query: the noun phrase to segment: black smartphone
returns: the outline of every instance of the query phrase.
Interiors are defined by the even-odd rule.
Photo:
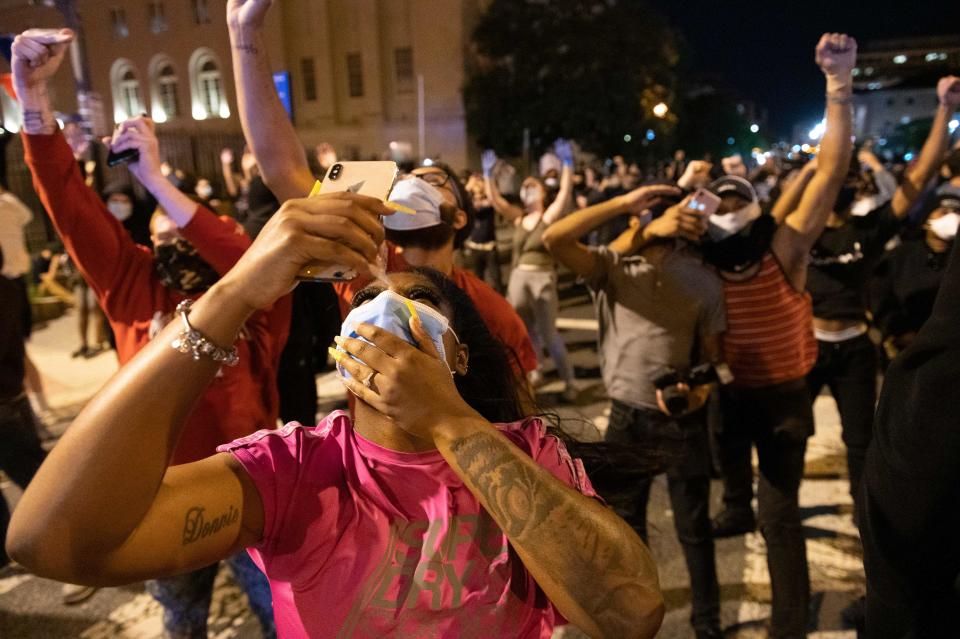
[[[120,164],[124,164],[139,161],[139,152],[135,149],[127,149],[118,153],[111,150],[106,159],[107,165],[110,167],[114,167]]]

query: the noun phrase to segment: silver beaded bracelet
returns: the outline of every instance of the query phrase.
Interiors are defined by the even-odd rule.
[[[229,367],[236,366],[239,361],[239,356],[236,346],[232,347],[228,350],[223,349],[210,341],[201,333],[193,328],[188,319],[189,311],[194,301],[190,299],[185,299],[178,304],[176,311],[180,316],[184,327],[171,344],[172,348],[184,354],[191,354],[194,361],[199,361],[202,354]]]

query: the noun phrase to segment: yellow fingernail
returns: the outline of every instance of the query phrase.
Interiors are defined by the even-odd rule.
[[[415,306],[411,300],[405,299],[404,298],[404,302],[410,312],[412,317],[419,320],[419,315],[417,311]]]
[[[392,201],[385,201],[384,203],[386,207],[392,210],[410,215],[416,215],[416,211],[410,208]]]
[[[318,194],[321,188],[321,184],[322,184],[320,180],[317,180],[311,189],[311,190],[308,197],[312,197]]]
[[[328,347],[328,353],[333,357],[335,361],[339,363],[343,358],[343,353],[331,347]]]

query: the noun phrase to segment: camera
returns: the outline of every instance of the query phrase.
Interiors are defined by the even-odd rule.
[[[337,180],[340,176],[343,170],[343,165],[340,163],[334,163],[330,168],[328,173],[327,178],[331,180]]]
[[[654,378],[653,384],[656,389],[661,391],[663,401],[670,415],[680,415],[689,408],[689,391],[680,390],[677,385],[684,384],[691,389],[695,387],[718,382],[720,381],[715,368],[711,363],[705,363],[692,368],[686,371],[680,371],[669,366]]]

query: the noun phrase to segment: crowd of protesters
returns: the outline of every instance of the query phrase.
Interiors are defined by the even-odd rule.
[[[76,601],[102,586],[142,580],[164,609],[164,628],[172,637],[203,637],[219,561],[228,562],[266,636],[545,636],[567,620],[594,637],[653,637],[665,613],[654,562],[646,545],[651,478],[664,472],[692,592],[691,625],[698,639],[723,637],[714,539],[761,531],[773,591],[770,637],[805,637],[812,601],[799,499],[807,441],[814,431],[813,400],[827,387],[838,405],[856,522],[863,540],[868,593],[847,613],[866,637],[954,637],[959,583],[960,424],[939,390],[959,370],[960,266],[950,256],[960,221],[960,150],[951,150],[948,122],[960,105],[960,78],[940,79],[932,128],[916,160],[895,172],[853,136],[852,94],[857,42],[845,34],[824,34],[814,53],[825,80],[825,129],[815,155],[767,154],[753,168],[737,154],[715,163],[679,152],[648,171],[619,157],[596,163],[569,140],[558,140],[530,176],[485,150],[478,171],[457,172],[436,160],[412,169],[394,185],[390,200],[414,212],[400,215],[374,199],[344,193],[309,197],[316,180],[339,159],[330,144],[316,148],[317,176],[273,88],[261,27],[269,2],[230,5],[229,26],[245,148],[238,162],[229,148],[219,152],[220,176],[192,176],[162,160],[154,123],[144,116],[120,123],[111,139],[92,141],[74,121],[58,126],[45,84],[67,53],[70,31],[31,30],[13,42],[13,77],[23,117],[24,158],[64,251],[34,256],[34,286],[79,307],[81,342],[75,356],[93,357],[112,344],[122,369],[85,408],[48,455],[40,445],[35,414],[48,411],[39,375],[23,348],[30,331],[27,255],[22,230],[32,214],[13,195],[0,190],[3,322],[0,326],[0,468],[26,491],[12,517],[0,501],[5,551],[33,572],[64,582],[66,601]],[[589,291],[596,314],[601,378],[611,405],[602,443],[578,443],[538,408],[538,389],[555,368],[561,402],[577,403],[578,383],[558,322],[560,274],[568,272]],[[350,398],[349,409],[317,416],[316,374],[334,365]],[[303,266],[316,263],[352,268],[360,274],[350,282],[294,284]],[[106,150],[138,154],[127,166],[137,185],[110,181],[101,160]],[[723,508],[710,519],[711,478],[716,471],[723,480]]]

